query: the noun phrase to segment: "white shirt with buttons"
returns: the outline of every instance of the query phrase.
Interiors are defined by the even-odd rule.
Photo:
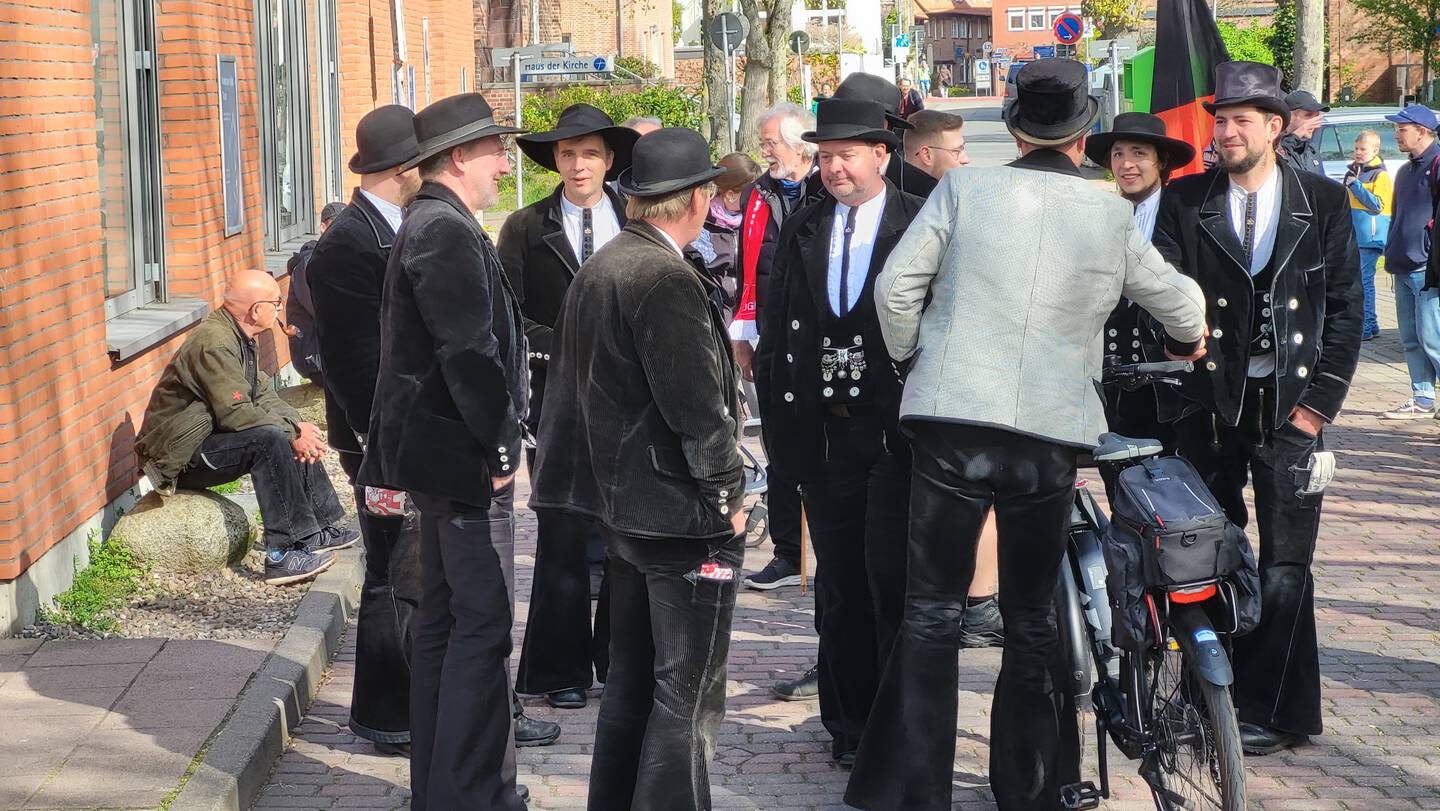
[[[1273,254],[1280,212],[1281,174],[1278,167],[1272,167],[1272,172],[1256,192],[1255,221],[1249,274],[1253,277],[1263,271],[1270,262]],[[1248,191],[1231,181],[1227,199],[1232,229],[1243,248],[1245,236],[1245,213]],[[1269,378],[1276,370],[1276,360],[1273,354],[1252,356],[1249,361],[1248,376],[1252,378]],[[1261,313],[1262,317],[1269,317],[1268,306],[1270,302],[1267,294],[1262,294],[1261,300],[1267,307]],[[1210,335],[1214,338],[1222,337],[1222,330],[1214,329]],[[1296,334],[1297,343],[1304,338]],[[1270,348],[1265,346],[1266,341],[1262,341],[1262,348]]]
[[[618,218],[608,195],[602,194],[600,200],[590,209],[592,213],[592,250],[597,251],[617,235],[621,229]],[[562,222],[564,230],[577,262],[581,260],[581,253],[583,230],[583,208],[573,203],[562,192],[561,197]]]

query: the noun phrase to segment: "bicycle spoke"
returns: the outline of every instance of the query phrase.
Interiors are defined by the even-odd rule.
[[[1214,745],[1214,735],[1203,700],[1190,685],[1179,650],[1164,650],[1152,660],[1151,691],[1160,773],[1167,789],[1180,797],[1185,809],[1221,809],[1223,805],[1218,760]]]

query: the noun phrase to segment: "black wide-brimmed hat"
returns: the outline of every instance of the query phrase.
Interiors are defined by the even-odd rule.
[[[655,197],[695,187],[710,181],[725,173],[726,169],[712,164],[708,143],[697,131],[683,128],[664,128],[639,138],[633,149],[631,166],[620,175],[617,182],[618,191],[632,197]]]
[[[522,133],[523,129],[496,124],[491,106],[480,93],[460,93],[434,102],[415,115],[414,129],[418,144],[418,153],[405,167],[416,165],[430,157],[457,146],[491,136]]]
[[[615,125],[612,119],[601,110],[588,104],[577,103],[562,110],[554,129],[517,137],[516,142],[524,153],[537,164],[551,171],[557,171],[553,146],[561,141],[591,135],[600,135],[614,154],[614,160],[605,180],[614,180],[630,165],[632,148],[641,135],[630,128]]]
[[[1288,126],[1289,108],[1285,102],[1281,84],[1283,75],[1279,69],[1262,63],[1243,61],[1222,62],[1215,68],[1215,90],[1213,102],[1203,102],[1203,107],[1212,114],[1220,107],[1244,105],[1254,106],[1280,116]]]
[[[1110,131],[1090,136],[1085,144],[1085,153],[1095,164],[1108,168],[1110,164],[1109,152],[1116,142],[1127,141],[1147,143],[1155,146],[1166,166],[1176,168],[1189,164],[1195,156],[1196,149],[1187,142],[1168,137],[1165,122],[1159,117],[1145,112],[1127,112],[1116,116]]]
[[[832,141],[858,141],[884,144],[891,152],[899,145],[899,137],[885,128],[885,109],[875,101],[832,98],[819,103],[817,107],[817,126],[815,130],[801,133],[802,140],[812,143]]]
[[[414,158],[418,151],[413,112],[407,107],[392,104],[379,107],[364,115],[356,126],[356,151],[348,163],[349,169],[356,174],[374,174],[406,163]]]
[[[866,100],[878,103],[883,107],[886,121],[894,128],[905,129],[913,129],[912,125],[898,115],[902,95],[897,85],[879,76],[858,72],[851,74],[844,79],[829,98],[840,100]]]
[[[1033,61],[1024,65],[1016,74],[1016,97],[1005,113],[1007,127],[1016,138],[1036,146],[1054,146],[1066,144],[1091,129],[1101,112],[1100,100],[1088,93],[1088,79],[1086,67],[1076,60],[1053,58]]]

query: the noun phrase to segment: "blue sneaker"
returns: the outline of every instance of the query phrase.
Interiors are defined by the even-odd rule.
[[[270,585],[288,585],[308,580],[329,569],[337,561],[334,552],[314,553],[301,546],[287,550],[271,549],[267,552],[265,572],[265,584]]]
[[[357,543],[362,537],[359,530],[334,526],[327,526],[314,535],[306,539],[305,547],[312,553],[336,551],[349,548]]]

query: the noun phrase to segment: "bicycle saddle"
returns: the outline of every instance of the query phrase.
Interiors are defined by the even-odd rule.
[[[1157,439],[1136,439],[1108,432],[1100,436],[1098,445],[1092,453],[1094,461],[1116,461],[1152,457],[1162,453],[1164,445]]]

